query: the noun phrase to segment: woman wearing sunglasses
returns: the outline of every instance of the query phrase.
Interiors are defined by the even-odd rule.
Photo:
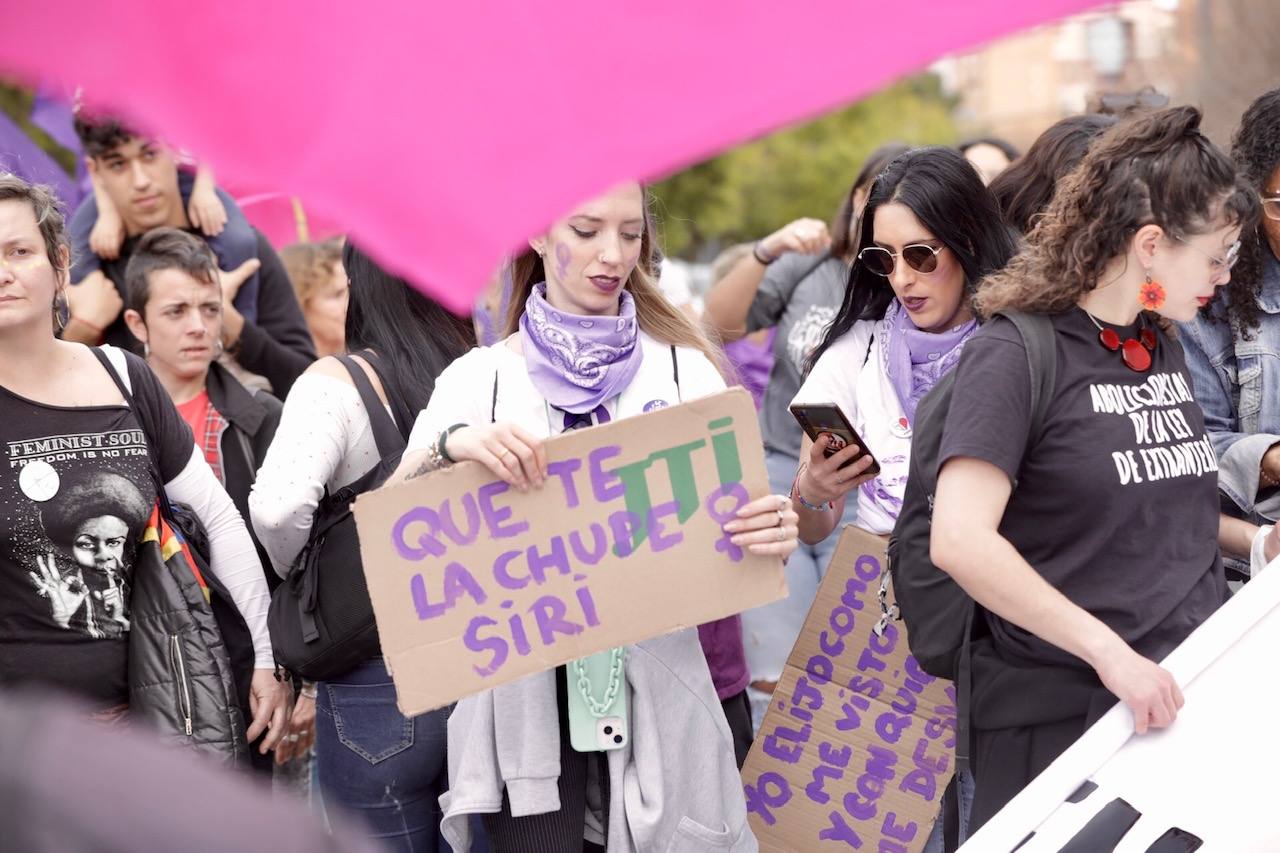
[[[848,446],[828,458],[831,437],[805,438],[791,494],[800,518],[800,540],[813,545],[827,539],[841,522],[851,492],[855,491],[857,526],[882,536],[891,533],[903,502],[916,406],[937,380],[956,365],[963,346],[978,328],[969,300],[979,279],[1004,265],[1014,252],[1014,239],[1002,222],[997,203],[971,164],[951,148],[911,149],[892,160],[872,185],[856,237],[856,253],[840,310],[811,358],[809,372],[794,402],[839,405],[871,452],[853,462],[863,448]],[[943,850],[942,821],[938,821],[925,851]],[[962,778],[959,814],[963,825],[970,785]],[[881,465],[878,475],[866,474],[873,457]]]
[[[827,457],[831,436],[804,440],[791,493],[800,515],[800,540],[812,544],[825,540],[837,527],[850,493],[856,490],[858,526],[883,536],[892,530],[902,504],[916,405],[938,380],[957,364],[963,346],[978,328],[969,300],[979,279],[1003,266],[1014,253],[1014,240],[1002,221],[996,202],[971,165],[951,148],[931,147],[908,151],[892,161],[872,185],[857,237],[857,253],[839,312],[811,357],[809,373],[794,402],[837,404],[866,443],[870,454],[853,445]],[[874,478],[866,473],[874,457],[881,469]]]
[[[1280,88],[1260,96],[1245,112],[1233,143],[1232,154],[1242,177],[1260,198],[1263,214],[1256,227],[1244,228],[1229,293],[1210,302],[1191,322],[1184,324],[1182,341],[1195,390],[1219,464],[1218,481],[1224,512],[1259,523],[1280,518],[1280,400],[1273,392],[1280,384]]]
[[[1226,600],[1219,538],[1243,526],[1260,554],[1275,544],[1246,523],[1219,524],[1216,465],[1178,340],[1164,331],[1170,321],[1189,321],[1230,279],[1237,238],[1257,217],[1257,193],[1239,184],[1231,160],[1199,131],[1200,111],[1180,106],[1138,116],[1109,130],[1063,182],[1020,255],[981,284],[974,305],[989,321],[967,344],[956,375],[941,445],[931,533],[931,559],[980,605],[971,651],[970,752],[976,787],[969,827],[980,827],[1119,699],[1132,711],[1137,733],[1171,724],[1184,700],[1171,674],[1157,664]],[[1056,351],[1055,381],[1042,428],[1032,434],[1032,387],[1025,343],[1003,310],[1045,314],[1052,326]]]

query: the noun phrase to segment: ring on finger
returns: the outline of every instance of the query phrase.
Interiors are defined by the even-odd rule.
[[[289,742],[296,742],[300,739],[298,734],[291,734],[286,737]]]

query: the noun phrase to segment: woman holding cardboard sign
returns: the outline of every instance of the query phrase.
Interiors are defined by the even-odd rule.
[[[443,832],[457,850],[469,850],[466,812],[481,812],[495,853],[578,851],[754,849],[731,742],[696,632],[690,629],[599,655],[461,700],[448,725],[453,763]],[[715,349],[685,317],[665,302],[653,282],[651,228],[643,188],[630,182],[584,204],[530,242],[531,250],[514,261],[514,291],[506,341],[464,355],[440,376],[434,397],[416,424],[399,473],[407,478],[457,460],[475,460],[519,490],[540,488],[548,476],[542,439],[569,430],[619,419],[723,390]],[[756,553],[786,556],[796,545],[796,517],[785,496],[771,495],[747,504],[726,527],[734,542]],[[615,713],[622,744],[584,744],[576,735],[580,718]]]

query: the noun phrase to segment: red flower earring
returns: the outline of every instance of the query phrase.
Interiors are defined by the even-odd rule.
[[[1158,282],[1153,280],[1148,272],[1145,282],[1140,288],[1139,301],[1143,309],[1151,311],[1157,311],[1165,304],[1166,293],[1162,285]]]

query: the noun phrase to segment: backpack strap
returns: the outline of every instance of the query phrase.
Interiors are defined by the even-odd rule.
[[[385,406],[377,394],[364,369],[351,356],[339,354],[335,356],[343,365],[350,375],[367,412],[378,451],[381,457],[385,458],[403,450],[406,443],[404,435],[386,410]]]
[[[256,483],[256,458],[250,438],[247,433],[235,425],[228,422],[227,428],[232,432],[239,446],[247,464],[250,487]]]
[[[677,355],[677,349],[675,344],[670,344],[670,350],[672,363],[673,379],[676,387],[678,403],[683,403],[680,384],[678,358]]]
[[[162,516],[167,520],[174,518],[174,512],[164,487],[164,481],[158,464],[158,460],[152,435],[153,429],[143,409],[137,403],[131,391],[128,373],[127,362],[122,353],[119,357],[119,362],[100,346],[89,347],[115,383],[127,407],[131,410],[141,427],[149,458],[149,465],[157,490],[157,498],[160,503]]]
[[[1012,310],[999,312],[1014,323],[1024,341],[1031,380],[1031,423],[1030,438],[1039,438],[1044,427],[1056,380],[1057,353],[1055,332],[1051,320],[1045,314],[1033,314]]]
[[[496,423],[496,409],[498,401],[499,379],[499,374],[497,369],[495,369],[492,392],[491,413],[491,423]]]
[[[1057,355],[1055,331],[1049,316],[1013,310],[998,312],[1014,323],[1023,340],[1028,362],[1031,390],[1030,406],[1031,422],[1027,445],[1028,449],[1042,435],[1056,380]],[[957,665],[957,735],[955,751],[957,774],[971,770],[971,729],[969,717],[972,682],[972,641],[978,608],[976,603],[970,598],[966,607],[964,640]]]

